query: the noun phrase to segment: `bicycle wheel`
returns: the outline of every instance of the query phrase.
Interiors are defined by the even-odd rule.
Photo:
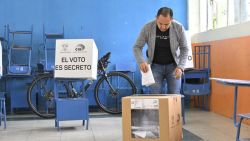
[[[108,113],[115,114],[120,114],[122,109],[121,103],[122,97],[131,95],[136,94],[136,88],[133,82],[126,74],[119,72],[111,72],[107,74],[107,77],[103,76],[98,80],[94,90],[95,98],[97,105],[104,111]]]
[[[28,104],[34,113],[41,117],[46,118],[54,118],[55,116],[55,110],[54,91],[53,93],[54,89],[53,74],[45,74],[34,79],[28,89],[27,94],[27,98]]]

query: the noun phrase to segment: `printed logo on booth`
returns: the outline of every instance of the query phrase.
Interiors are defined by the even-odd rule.
[[[85,45],[81,44],[77,44],[79,45],[75,46],[75,50],[73,51],[78,52],[83,52],[85,49]]]
[[[67,44],[63,44],[61,50],[62,53],[69,53],[70,52],[69,47],[69,45]]]

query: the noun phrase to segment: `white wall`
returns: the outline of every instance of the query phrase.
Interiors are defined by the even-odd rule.
[[[230,26],[217,29],[214,30],[210,30],[206,32],[202,32],[194,35],[192,36],[191,41],[193,43],[199,43],[211,41],[220,40],[224,39],[235,38],[245,36],[250,36],[250,21],[247,22]]]
[[[192,35],[195,33],[201,32],[200,31],[200,23],[199,18],[196,17],[200,17],[199,6],[199,2],[200,4],[199,0],[188,0],[188,18],[189,34]]]

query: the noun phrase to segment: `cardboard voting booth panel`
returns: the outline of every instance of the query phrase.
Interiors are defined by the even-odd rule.
[[[174,94],[170,96],[134,96],[124,97],[122,100],[122,115],[123,141],[181,141],[182,139],[181,103],[181,96]]]
[[[56,45],[55,64],[55,68],[54,77],[57,78],[82,79],[96,79],[97,77],[97,71],[98,55],[98,51],[95,43],[93,39],[59,39],[61,40],[56,40]]]
[[[1,40],[0,42],[0,77],[1,79],[3,73],[3,69],[2,66],[3,68],[2,63],[2,49]]]

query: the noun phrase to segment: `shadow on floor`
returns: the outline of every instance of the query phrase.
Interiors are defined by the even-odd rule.
[[[203,139],[196,135],[192,133],[185,129],[183,129],[183,141],[203,141]]]

